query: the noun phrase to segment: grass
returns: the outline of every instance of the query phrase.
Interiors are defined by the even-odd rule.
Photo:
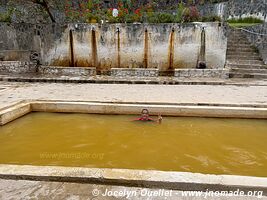
[[[229,26],[234,27],[243,27],[254,26],[260,24],[264,23],[263,22],[263,20],[253,17],[248,17],[244,18],[235,18],[227,20],[227,21],[229,25]]]
[[[261,24],[262,23],[228,23],[230,27],[238,28],[245,27],[253,26]]]

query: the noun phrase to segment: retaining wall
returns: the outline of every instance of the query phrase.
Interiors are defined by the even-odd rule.
[[[111,76],[120,77],[125,77],[129,76],[134,77],[132,76],[139,77],[158,77],[159,75],[159,70],[157,69],[134,69],[118,68],[112,68],[111,71]]]
[[[174,75],[175,77],[184,78],[208,78],[206,77],[213,78],[229,78],[229,70],[223,69],[176,69]]]
[[[41,65],[60,66],[95,67],[103,71],[113,68],[156,68],[160,70],[165,70],[179,68],[195,68],[198,60],[201,42],[201,29],[204,25],[206,33],[206,60],[209,68],[223,68],[225,63],[227,40],[225,30],[220,23],[170,24],[83,24],[14,24],[0,23],[0,31],[1,35],[0,50],[28,50],[40,52]]]
[[[0,61],[0,72],[7,73],[35,73],[36,71],[36,65],[32,63],[28,62],[16,61]]]
[[[38,66],[38,74],[49,75],[53,75],[70,76],[95,76],[96,74],[96,68],[80,67],[67,68],[63,67],[49,66]]]
[[[228,0],[230,1],[214,4],[204,4],[203,6],[199,6],[199,10],[202,15],[210,16],[211,15],[215,15],[219,16],[223,19],[238,18],[250,17],[254,17],[259,18],[266,22],[267,22],[267,4],[266,0]]]

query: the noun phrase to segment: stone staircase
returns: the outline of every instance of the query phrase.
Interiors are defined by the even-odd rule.
[[[227,62],[226,66],[231,69],[230,70],[230,78],[250,78],[263,79],[267,79],[267,65],[265,65],[255,47],[252,46],[246,37],[240,30],[236,29],[232,29],[229,33],[227,48]]]

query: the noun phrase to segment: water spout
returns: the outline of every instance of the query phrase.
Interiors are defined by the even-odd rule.
[[[98,58],[97,47],[96,36],[96,32],[93,26],[92,30],[91,39],[92,55],[92,60],[93,64],[92,62],[93,67],[96,67],[98,72],[99,71],[101,70],[99,69],[98,68]]]
[[[173,67],[174,61],[174,37],[175,31],[173,27],[170,34],[169,44],[169,48],[168,61],[168,70],[171,71],[174,69],[174,65]]]
[[[117,28],[117,32],[116,30],[117,36],[117,67],[120,68],[121,64],[120,51],[121,47],[120,49],[120,28]]]
[[[205,69],[206,67],[206,60],[205,56],[206,52],[206,37],[205,28],[203,27],[201,31],[201,43],[200,50],[197,63],[197,68],[200,69]]]
[[[69,48],[70,52],[70,56],[69,65],[70,67],[74,67],[75,65],[74,55],[74,51],[73,36],[73,32],[71,29],[69,32],[69,46],[70,50]]]
[[[149,48],[148,44],[149,46],[148,41],[148,31],[146,27],[145,31],[144,42],[144,58],[143,62],[144,68],[148,68],[148,52]]]

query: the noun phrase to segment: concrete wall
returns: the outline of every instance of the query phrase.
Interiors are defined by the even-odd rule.
[[[174,75],[175,77],[182,78],[208,78],[225,78],[225,79],[229,78],[229,70],[225,69],[176,69]]]
[[[149,68],[143,69],[135,69],[117,68],[112,68],[111,71],[111,76],[115,77],[119,77],[123,78],[124,77],[157,77],[159,76],[159,72],[158,69]]]
[[[253,17],[259,18],[266,22],[267,22],[267,1],[265,0],[229,0],[231,1],[214,4],[206,4],[202,6],[199,6],[199,10],[202,15],[206,15],[207,16],[211,15],[215,15],[219,16],[224,19],[236,18]]]
[[[0,72],[3,73],[35,73],[36,71],[36,65],[32,63],[28,62],[16,61],[0,61]]]
[[[96,74],[96,70],[95,68],[81,67],[70,68],[51,66],[38,66],[36,72],[40,75],[48,75],[65,76],[71,76],[82,77],[95,76]]]
[[[27,50],[36,51],[41,53],[41,64],[45,65],[64,66],[70,66],[72,62],[74,66],[85,67],[97,67],[97,70],[109,70],[112,68],[157,68],[160,70],[166,70],[169,68],[195,68],[199,54],[201,38],[201,26],[206,26],[206,57],[208,68],[223,68],[225,63],[227,41],[224,29],[217,23],[193,24],[187,24],[183,25],[177,24],[110,24],[103,25],[93,24],[44,25],[14,24],[9,25],[1,23],[0,26],[1,37],[0,50]],[[72,51],[70,42],[72,36]],[[73,51],[73,56],[70,55]]]

